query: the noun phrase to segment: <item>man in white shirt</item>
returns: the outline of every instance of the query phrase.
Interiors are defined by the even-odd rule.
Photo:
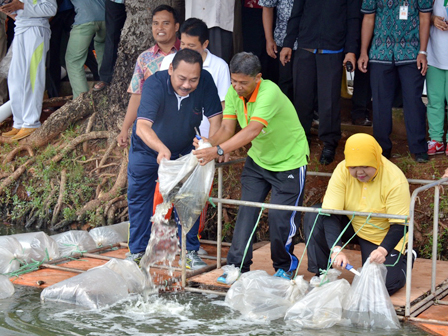
[[[203,69],[208,71],[212,75],[214,82],[217,87],[219,96],[224,110],[224,104],[225,96],[230,86],[230,73],[227,63],[222,59],[212,54],[207,48],[209,41],[209,32],[206,24],[202,20],[195,18],[190,18],[185,21],[180,28],[181,38],[181,49],[191,49],[200,53],[203,60]],[[210,130],[210,125],[207,118],[203,118],[200,127],[200,131],[201,135],[207,138],[217,130]],[[174,57],[174,53],[164,58],[160,67],[160,70],[167,70]]]

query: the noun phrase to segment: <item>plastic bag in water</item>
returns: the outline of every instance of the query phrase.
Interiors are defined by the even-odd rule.
[[[355,277],[344,308],[344,317],[349,318],[354,325],[367,328],[399,329],[400,325],[393,305],[385,285],[387,270],[383,264],[371,263],[369,257],[362,268],[361,277]]]
[[[89,251],[97,248],[94,240],[87,231],[79,230],[74,230],[58,234],[51,237],[57,242],[61,256],[69,256],[77,253]]]
[[[13,285],[10,280],[6,276],[2,275],[0,275],[0,299],[4,299],[10,297],[14,294],[15,290],[14,286]]]
[[[89,233],[95,242],[97,247],[102,247],[116,244],[121,242],[124,241],[120,235],[115,229],[110,226],[105,226],[103,227],[97,227],[90,230]]]
[[[27,255],[25,254],[21,245],[17,239],[10,236],[2,236],[0,239],[0,274],[8,273],[16,271],[20,268],[21,264],[25,264],[27,259]]]
[[[57,244],[54,239],[53,239],[43,232],[32,232],[30,233],[26,233],[13,235],[12,237],[16,238],[22,246],[27,257],[27,262],[38,261],[46,261],[56,259],[59,257],[59,249]]]
[[[344,279],[341,279],[326,283],[314,288],[300,300],[296,303],[287,311],[284,319],[289,324],[303,328],[308,328],[319,329],[332,327],[336,324],[341,324],[348,325],[349,321],[342,318],[344,302],[350,288],[348,281]]]
[[[186,234],[189,231],[199,217],[208,199],[210,190],[213,180],[215,168],[215,164],[214,160],[208,163],[204,166],[199,165],[196,156],[191,153],[174,161],[162,160],[158,170],[159,182],[159,189],[163,198],[165,203],[174,203],[178,215]],[[210,143],[200,141],[199,149],[211,147]]]
[[[288,280],[270,275],[264,271],[260,270],[243,273],[238,280],[233,284],[227,293],[225,301],[229,306],[238,311],[247,318],[258,320],[274,320],[279,318],[283,318],[287,310],[297,301],[305,295],[309,287],[308,283],[300,276],[293,280]]]
[[[144,288],[144,284],[145,280],[143,274],[135,262],[127,260],[116,259],[112,259],[105,264],[95,268],[106,267],[110,269],[124,278],[125,282],[130,293],[138,293],[142,292]]]
[[[66,303],[78,305],[92,309],[99,309],[115,303],[128,297],[128,287],[124,278],[107,267],[98,267],[58,283],[44,289],[41,294],[41,300]]]

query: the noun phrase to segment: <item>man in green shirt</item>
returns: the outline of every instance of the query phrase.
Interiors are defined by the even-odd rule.
[[[251,142],[251,146],[241,178],[242,188],[242,201],[264,202],[271,189],[271,204],[299,206],[302,202],[309,151],[307,140],[293,105],[276,84],[262,79],[260,60],[251,53],[242,52],[234,56],[230,63],[231,81],[232,85],[229,89],[225,99],[225,108],[221,127],[209,140],[214,147],[194,151],[202,165],[216,158],[222,159],[225,155]],[[300,213],[293,211],[270,210],[268,219],[270,231],[271,255],[277,276],[291,279],[299,261],[293,254],[292,240],[300,222]],[[258,216],[259,208],[240,206],[238,214],[231,246],[227,258],[227,263],[238,267],[242,266],[242,272],[249,271],[252,260],[252,243],[244,260],[242,260],[245,248]],[[242,130],[235,134],[237,120]],[[225,273],[217,281],[226,283]]]

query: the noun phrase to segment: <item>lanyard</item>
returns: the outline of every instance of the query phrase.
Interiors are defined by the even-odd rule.
[[[448,1],[448,0],[444,0],[444,7],[447,7]]]

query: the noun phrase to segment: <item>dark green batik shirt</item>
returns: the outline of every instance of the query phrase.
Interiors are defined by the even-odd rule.
[[[412,63],[416,60],[420,49],[419,32],[419,12],[432,12],[432,0],[363,0],[361,12],[365,14],[375,14],[375,23],[373,37],[371,47],[369,54],[369,62],[384,63],[392,63],[393,60],[397,65],[401,64]],[[404,6],[408,5],[408,15],[407,20],[403,20],[399,19],[400,6]]]

